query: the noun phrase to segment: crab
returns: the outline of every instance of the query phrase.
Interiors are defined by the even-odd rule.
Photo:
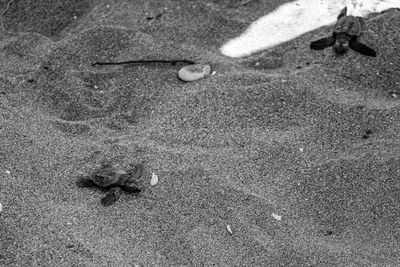
[[[362,17],[347,15],[347,6],[339,13],[332,35],[315,41],[310,44],[310,48],[316,50],[322,50],[332,45],[334,50],[338,56],[347,52],[349,47],[355,51],[359,53],[367,56],[376,57],[376,51],[364,44],[358,42],[358,39],[361,35],[364,29],[364,21]]]
[[[76,182],[78,187],[95,187],[95,186],[107,189],[108,190],[105,196],[101,200],[101,204],[105,206],[109,206],[116,202],[120,198],[122,190],[131,193],[139,193],[141,190],[137,182],[137,180],[143,173],[144,168],[142,163],[138,164],[130,171],[126,172],[117,166],[110,163],[103,163],[100,168],[96,170],[90,175],[83,176],[79,176]]]

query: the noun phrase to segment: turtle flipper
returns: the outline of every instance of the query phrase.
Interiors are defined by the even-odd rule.
[[[364,44],[361,43],[356,40],[353,40],[349,42],[349,47],[355,51],[359,53],[367,56],[376,57],[376,51],[373,49],[369,47]]]
[[[334,45],[336,40],[335,36],[331,36],[329,37],[323,38],[313,42],[311,42],[310,47],[311,49],[316,50],[322,50],[330,46]]]
[[[144,169],[144,167],[142,163],[140,163],[136,165],[129,173],[131,175],[131,179],[129,180],[134,180],[140,178],[142,176]]]
[[[104,206],[109,206],[116,202],[120,197],[121,195],[121,188],[117,187],[112,187],[101,200],[101,204]]]
[[[347,6],[345,6],[341,11],[337,18],[337,20],[338,20],[343,17],[347,15]]]
[[[91,177],[87,176],[79,176],[76,182],[77,186],[80,187],[93,187],[97,185],[91,180]]]

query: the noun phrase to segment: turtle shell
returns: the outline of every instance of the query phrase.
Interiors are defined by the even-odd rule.
[[[116,186],[120,185],[124,185],[126,182],[130,177],[125,171],[121,169],[116,166],[107,164],[108,165],[104,165],[93,173],[91,178],[93,182],[97,185],[102,187],[106,187],[114,185]]]
[[[352,16],[341,16],[337,21],[334,27],[334,33],[338,34],[339,33],[345,33],[351,36],[354,36],[359,37],[361,34],[364,28],[364,21],[362,17]]]

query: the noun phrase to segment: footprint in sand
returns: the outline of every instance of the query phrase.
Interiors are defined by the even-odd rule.
[[[64,133],[69,134],[76,135],[80,135],[89,133],[91,129],[89,125],[82,123],[76,123],[56,120],[51,122],[52,126],[58,130]]]

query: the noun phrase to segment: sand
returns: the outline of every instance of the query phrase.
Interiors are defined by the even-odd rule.
[[[31,1],[14,1],[3,15],[4,28],[0,40],[0,198],[3,208],[0,218],[0,266],[399,266],[400,147],[399,143],[400,83],[400,11],[395,9],[368,17],[366,35],[362,41],[378,50],[378,58],[364,57],[351,51],[345,57],[335,58],[330,49],[318,52],[309,50],[309,42],[330,33],[331,27],[324,27],[273,48],[245,58],[228,58],[219,52],[220,47],[231,38],[238,35],[258,17],[272,10],[285,1],[249,1],[245,6],[233,1],[149,1],[139,4],[134,1],[51,1],[35,4]],[[127,168],[138,162],[144,162],[145,172],[140,181],[144,189],[140,196],[123,194],[118,202],[108,208],[99,204],[104,191],[78,188],[75,183],[77,175],[90,171],[105,159]],[[215,73],[200,81],[185,83],[177,78],[177,71],[185,64],[134,64],[127,66],[90,66],[94,61],[116,61],[129,59],[187,59],[210,65]],[[158,175],[158,184],[150,186],[151,173]],[[0,10],[5,10],[8,2],[1,1]]]

